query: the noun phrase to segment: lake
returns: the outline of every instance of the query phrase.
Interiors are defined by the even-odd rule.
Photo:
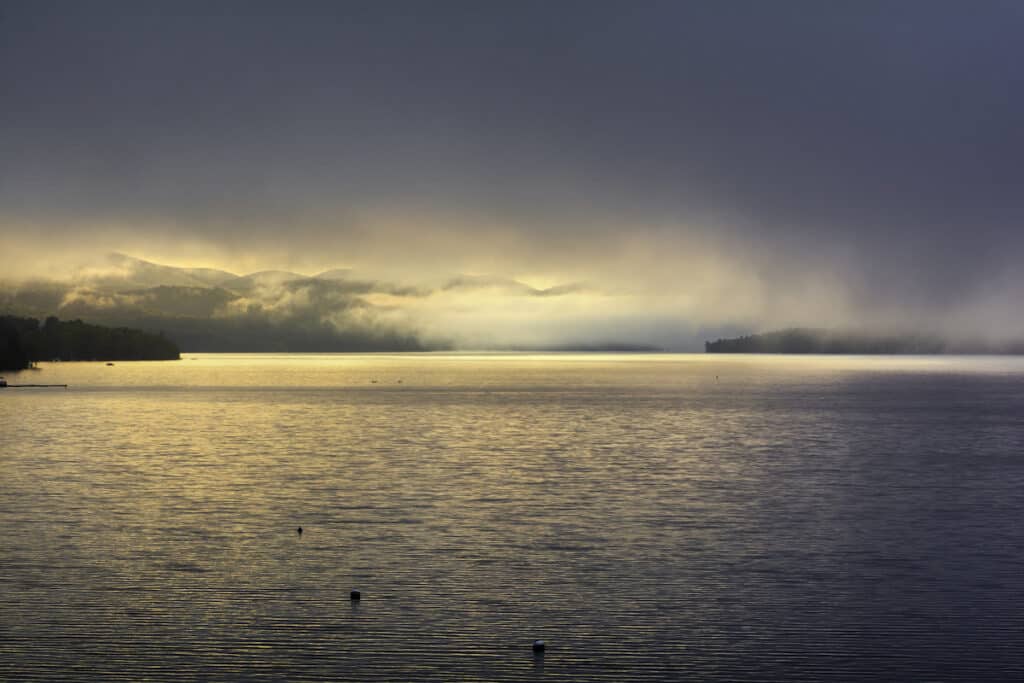
[[[809,357],[559,354],[258,355],[186,354],[177,362],[43,363],[40,370],[5,375],[10,382],[67,383],[70,389],[0,389],[0,680],[553,680],[632,681],[711,680],[1012,680],[1024,673],[1024,359],[996,357]],[[536,638],[548,643],[542,657],[530,651]]]

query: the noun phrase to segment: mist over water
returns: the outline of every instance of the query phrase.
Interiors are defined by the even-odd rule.
[[[461,354],[185,356],[181,362],[44,364],[41,371],[6,377],[69,384],[65,390],[0,389],[0,680],[450,680],[476,677],[491,680],[1011,680],[1024,676],[1024,653],[1018,646],[1024,600],[1024,360],[1015,358]],[[535,659],[529,644],[540,637],[548,642],[546,655]],[[347,598],[354,587],[364,592],[358,605]]]
[[[858,3],[845,8],[801,0],[786,5],[600,0],[558,3],[385,2],[375,3],[268,2],[224,8],[110,1],[99,7],[6,0],[0,20],[0,75],[5,105],[0,137],[0,280],[71,279],[80,264],[114,250],[192,270],[323,272],[350,269],[382,290],[257,287],[222,307],[214,294],[182,298],[175,310],[216,309],[215,321],[255,315],[338,329],[358,337],[361,346],[192,346],[204,351],[590,348],[624,343],[697,351],[705,339],[791,327],[819,327],[1003,342],[1024,339],[1019,303],[1024,286],[1021,122],[1024,102],[1018,66],[1024,59],[1024,14],[1015,2]],[[99,307],[151,307],[160,293],[85,291],[58,300],[70,314],[100,316]],[[518,283],[545,296],[497,287],[446,289],[446,282],[468,278]],[[394,335],[415,336],[419,346],[395,343]],[[361,344],[384,330],[385,343]]]
[[[2,0],[0,13],[0,314],[161,332],[185,354],[180,363],[44,364],[10,382],[69,384],[66,390],[0,389],[0,681],[129,680],[1024,680],[1024,462],[1024,358],[425,354],[453,350],[702,350],[706,342],[782,330],[781,340],[810,339],[810,351],[1022,352],[1023,224],[1024,14],[1018,2],[788,3],[578,2],[63,2]],[[370,352],[375,355],[195,355],[199,352]],[[23,360],[19,335],[0,340]],[[542,659],[529,649],[536,638],[549,642]]]

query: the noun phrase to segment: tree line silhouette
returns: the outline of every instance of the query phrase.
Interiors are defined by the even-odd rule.
[[[28,368],[33,362],[53,360],[69,361],[88,360],[108,361],[115,360],[171,360],[180,358],[180,351],[176,344],[162,334],[149,333],[134,329],[121,327],[114,328],[84,323],[80,320],[62,321],[52,316],[41,322],[34,318],[8,316],[0,316],[0,370],[15,370]]]
[[[891,334],[808,328],[792,328],[770,332],[705,342],[705,352],[710,353],[810,354],[917,354],[922,355],[945,354],[980,354],[1019,355],[1024,354],[1024,340],[987,340],[983,338],[961,338],[947,339],[934,334],[920,333]]]
[[[940,338],[922,334],[898,335],[876,335],[808,328],[793,328],[783,330],[705,342],[705,352],[710,353],[769,353],[792,354],[940,354],[948,351],[947,344]]]

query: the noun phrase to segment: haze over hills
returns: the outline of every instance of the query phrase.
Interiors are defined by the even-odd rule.
[[[331,269],[310,275],[277,268],[242,274],[217,269],[170,266],[112,252],[95,261],[70,268],[65,278],[0,282],[0,313],[43,319],[50,317],[164,333],[185,351],[260,352],[411,351],[461,349],[541,351],[635,351],[670,350],[753,353],[1019,353],[1024,345],[1014,338],[987,339],[982,336],[947,336],[928,329],[855,328],[791,328],[759,335],[744,326],[690,327],[676,320],[629,317],[630,299],[578,281],[537,287],[508,276],[487,274],[461,274],[429,281],[401,282],[374,278],[349,268]]]
[[[267,270],[253,273],[243,276],[233,276],[221,281],[217,284],[233,291],[250,291],[257,288],[278,287],[290,282],[302,280],[316,279],[301,274],[279,270]]]
[[[464,275],[450,279],[441,288],[447,291],[454,290],[493,290],[516,295],[539,296],[555,296],[586,291],[587,287],[580,283],[571,283],[539,289],[511,278],[496,276]]]
[[[237,276],[229,272],[206,268],[181,268],[154,263],[115,252],[106,255],[99,261],[83,265],[71,272],[68,279],[70,282],[100,290],[120,290],[128,288],[143,288],[161,286],[209,287],[218,285]]]
[[[0,283],[0,311],[22,316],[79,318],[87,322],[162,331],[188,351],[392,351],[443,349],[470,345],[493,348],[652,348],[633,339],[596,334],[576,339],[555,338],[549,343],[526,336],[513,336],[503,344],[499,336],[456,339],[457,325],[444,326],[463,313],[492,305],[495,299],[557,298],[588,291],[584,285],[573,283],[540,289],[511,278],[482,275],[458,275],[439,282],[400,283],[359,277],[352,269],[338,268],[311,275],[282,270],[267,270],[241,275],[217,269],[168,266],[113,252],[98,261],[69,270],[67,278]]]
[[[310,275],[277,268],[240,275],[220,269],[170,266],[112,252],[98,260],[69,269],[66,278],[0,282],[0,313],[43,319],[52,315],[64,319],[164,333],[185,351],[263,352],[410,351],[451,349],[623,351],[678,350],[720,352],[786,353],[1018,353],[1024,345],[1014,340],[947,336],[927,330],[862,329],[858,331],[798,328],[757,335],[743,326],[691,327],[674,320],[629,317],[629,299],[579,281],[540,287],[503,275],[461,274],[431,281],[402,282],[373,278],[349,268],[331,269]]]
[[[524,348],[636,344],[697,352],[705,341],[775,329],[810,327],[1009,340],[1024,338],[1024,235],[1019,187],[1024,183],[1019,131],[1024,108],[1018,65],[1024,18],[1017,3],[854,3],[839,13],[831,3],[742,3],[497,3],[304,3],[241,13],[153,8],[150,3],[63,3],[57,12],[46,3],[12,0],[3,4],[4,125],[0,126],[0,277],[52,277],[17,301],[52,313],[73,305],[87,315],[149,315],[178,326],[191,310],[198,320],[285,319],[368,336],[394,331],[429,348]],[[72,273],[75,261],[111,249],[123,252]],[[145,294],[157,286],[193,289]]]

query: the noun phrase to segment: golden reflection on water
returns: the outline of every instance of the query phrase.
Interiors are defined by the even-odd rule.
[[[746,679],[1009,677],[1022,670],[1022,655],[999,648],[1007,634],[1020,632],[1024,540],[1016,511],[1024,504],[1022,361],[1009,358],[803,357],[616,354],[186,355],[178,363],[46,364],[30,376],[70,385],[69,390],[4,390],[0,403],[5,446],[0,457],[0,679],[48,680],[96,677],[230,680],[524,678],[609,680]],[[529,650],[534,639],[549,641],[542,667]],[[358,606],[347,601],[352,587],[365,591]],[[899,657],[888,646],[896,637],[904,646]],[[949,634],[934,626],[961,624]]]

